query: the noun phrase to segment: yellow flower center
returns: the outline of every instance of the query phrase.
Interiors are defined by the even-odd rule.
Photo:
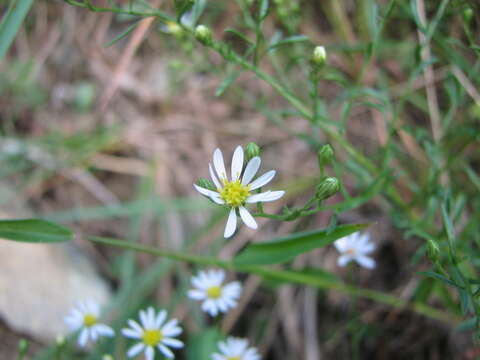
[[[220,194],[220,197],[224,200],[226,204],[232,207],[237,207],[245,203],[246,200],[250,194],[250,185],[243,186],[240,180],[232,181],[224,180],[224,185],[222,189],[218,189]]]
[[[96,324],[97,320],[96,316],[92,314],[85,314],[84,316],[83,323],[85,327],[90,327]]]
[[[158,344],[163,338],[163,333],[159,330],[145,330],[142,337],[143,342],[148,346],[154,346]]]
[[[221,288],[218,286],[212,286],[207,289],[207,296],[211,299],[218,299],[221,295]]]
[[[228,357],[227,360],[241,360],[241,357],[239,356],[235,356],[231,357]]]

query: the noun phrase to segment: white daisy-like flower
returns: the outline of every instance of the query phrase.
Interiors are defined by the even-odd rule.
[[[71,330],[72,331],[80,330],[80,334],[78,339],[78,343],[81,347],[85,347],[89,340],[94,342],[101,336],[113,337],[115,333],[112,328],[104,324],[98,322],[100,312],[100,308],[98,304],[91,300],[87,300],[82,302],[78,302],[77,306],[72,309],[69,315],[66,316],[64,320]]]
[[[203,301],[202,306],[202,310],[208,313],[212,316],[216,316],[221,312],[225,313],[230,309],[236,307],[238,298],[240,297],[242,287],[238,281],[232,282],[227,284],[223,284],[225,277],[225,272],[221,270],[212,270],[200,271],[197,275],[192,277],[191,282],[194,288],[188,292],[188,297],[194,300]]]
[[[122,329],[122,334],[128,338],[139,339],[140,342],[131,347],[127,353],[127,357],[135,357],[144,350],[145,360],[153,360],[155,355],[155,347],[166,357],[170,359],[174,359],[174,353],[168,348],[182,348],[184,344],[179,340],[174,338],[182,333],[182,329],[178,325],[178,320],[173,319],[166,322],[167,316],[167,311],[161,310],[157,315],[154,308],[150,307],[146,310],[141,310],[139,314],[141,325],[132,319],[128,320],[128,325],[131,327]]]
[[[374,251],[376,247],[374,243],[370,242],[370,238],[368,233],[361,234],[357,232],[335,241],[334,245],[341,254],[341,255],[338,259],[338,265],[343,267],[351,261],[354,260],[361,266],[372,270],[376,265],[376,261],[367,255]]]
[[[239,338],[232,337],[228,337],[225,342],[222,341],[218,343],[218,347],[221,353],[222,354],[216,353],[212,354],[212,360],[259,360],[262,358],[258,353],[256,348],[252,347],[248,347],[248,340]]]
[[[261,193],[251,193],[262,187],[271,181],[276,174],[275,170],[268,171],[253,181],[252,181],[260,166],[262,160],[257,156],[252,158],[243,170],[244,158],[244,152],[242,147],[238,146],[235,150],[232,158],[231,169],[231,176],[230,181],[227,175],[221,150],[217,148],[213,154],[213,163],[214,171],[211,164],[209,164],[209,172],[217,191],[213,191],[194,184],[195,189],[203,195],[208,197],[217,204],[225,205],[231,208],[228,218],[223,237],[227,238],[233,235],[236,229],[237,223],[237,210],[244,224],[253,229],[257,229],[257,224],[254,218],[245,207],[246,203],[268,202],[278,200],[284,195],[285,191],[268,191]]]

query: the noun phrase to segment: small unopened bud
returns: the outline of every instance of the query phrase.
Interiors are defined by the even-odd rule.
[[[27,353],[29,345],[28,341],[25,339],[20,339],[18,343],[18,352],[21,357],[25,356],[26,352]]]
[[[335,177],[326,177],[318,184],[316,188],[316,192],[315,197],[316,195],[317,200],[324,200],[332,196],[340,190],[340,184],[339,180]]]
[[[261,151],[260,147],[255,143],[252,142],[248,144],[247,145],[245,149],[246,157],[246,161],[250,160],[252,158],[259,156]]]
[[[64,336],[60,335],[58,336],[57,336],[55,340],[57,348],[58,347],[62,347],[66,344],[66,340]]]
[[[332,147],[329,144],[323,145],[317,154],[320,167],[321,168],[325,166],[326,165],[330,164],[334,157],[334,151]]]
[[[209,189],[210,190],[215,191],[217,190],[214,185],[211,181],[205,178],[199,178],[197,181],[197,185],[203,188]]]
[[[463,16],[464,20],[466,23],[470,23],[474,15],[474,12],[472,8],[468,7],[463,11]]]
[[[434,263],[438,261],[439,260],[440,250],[440,249],[437,243],[431,239],[428,239],[427,242],[427,255],[430,260]]]
[[[323,66],[326,62],[327,55],[326,52],[325,48],[322,46],[316,46],[313,51],[313,53],[311,59],[312,63],[317,66]]]
[[[207,26],[203,25],[198,25],[195,29],[194,34],[196,39],[202,43],[207,46],[211,44],[213,40],[211,31]]]

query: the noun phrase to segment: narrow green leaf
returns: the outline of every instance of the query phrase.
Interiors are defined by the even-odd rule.
[[[233,28],[228,28],[224,30],[224,32],[233,34],[234,35],[240,38],[246,42],[251,45],[254,45],[254,41],[253,41],[250,39],[244,34],[238,30],[237,30]]]
[[[186,356],[187,360],[211,360],[211,354],[217,350],[217,342],[221,339],[221,335],[217,328],[209,328],[198,333],[192,337],[190,337],[190,340],[186,347]]]
[[[60,225],[47,221],[39,219],[22,219],[20,220],[0,220],[0,238],[23,242],[38,243],[49,243],[64,242],[73,239],[73,232],[69,229]]]
[[[259,21],[263,21],[266,17],[268,15],[269,9],[269,1],[267,0],[258,0],[260,1],[259,14]]]
[[[238,77],[241,73],[241,71],[236,70],[238,71],[234,71],[227,76],[221,83],[217,89],[215,93],[215,96],[221,96],[227,89]]]
[[[270,51],[281,46],[294,43],[300,42],[304,42],[309,40],[308,36],[302,35],[293,35],[295,36],[290,36],[286,38],[282,39],[271,44],[267,50],[268,51]]]
[[[121,33],[111,40],[105,44],[104,43],[104,47],[109,47],[125,37],[131,33],[140,23],[140,21],[138,21],[129,26],[125,31]]]
[[[369,224],[350,224],[338,226],[335,230],[329,232],[324,229],[298,233],[269,242],[250,245],[234,259],[234,264],[239,265],[264,265],[282,263],[289,261],[301,254],[330,244],[336,240],[343,237],[366,228]]]
[[[0,24],[0,61],[2,60],[10,46],[16,35],[34,0],[12,0],[9,7]]]
[[[451,280],[440,274],[430,271],[427,271],[423,272],[417,272],[417,274],[423,275],[429,277],[439,280],[449,285],[459,288],[461,288],[461,286],[460,286]]]

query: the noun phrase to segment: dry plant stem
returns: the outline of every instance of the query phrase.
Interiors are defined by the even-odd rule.
[[[473,84],[459,67],[455,65],[452,66],[452,71],[453,73],[469,95],[470,95],[477,105],[480,106],[480,94],[477,90]]]
[[[434,81],[435,76],[432,65],[430,64],[425,67],[424,74],[429,112],[431,119],[431,125],[433,137],[436,143],[440,141],[442,134],[439,109],[437,96]],[[429,41],[423,32],[419,29],[417,32],[420,44],[422,48],[421,55],[422,61],[427,62],[431,59],[431,50]],[[427,23],[426,18],[424,0],[417,0],[417,9],[419,17],[423,27],[426,28]]]
[[[127,241],[110,238],[93,236],[86,236],[86,239],[93,242],[103,244],[150,254],[156,256],[164,257],[178,261],[183,261],[200,265],[215,266],[229,270],[258,275],[277,280],[282,281],[315,287],[321,289],[333,290],[348,294],[352,296],[366,298],[397,308],[411,310],[427,317],[454,325],[459,323],[461,319],[426,305],[418,303],[411,303],[407,301],[388,294],[373,290],[357,287],[341,282],[336,282],[316,277],[312,277],[307,274],[288,270],[272,269],[267,267],[238,265],[231,261],[223,261],[213,257],[197,255],[154,248],[133,243]]]
[[[141,20],[140,25],[135,29],[133,34],[129,41],[127,46],[118,63],[114,71],[111,82],[105,90],[100,100],[100,107],[101,111],[104,111],[117,90],[123,75],[127,70],[131,62],[136,51],[144,39],[148,30],[154,21],[156,17],[149,17]],[[160,1],[156,1],[152,6],[157,6]]]

